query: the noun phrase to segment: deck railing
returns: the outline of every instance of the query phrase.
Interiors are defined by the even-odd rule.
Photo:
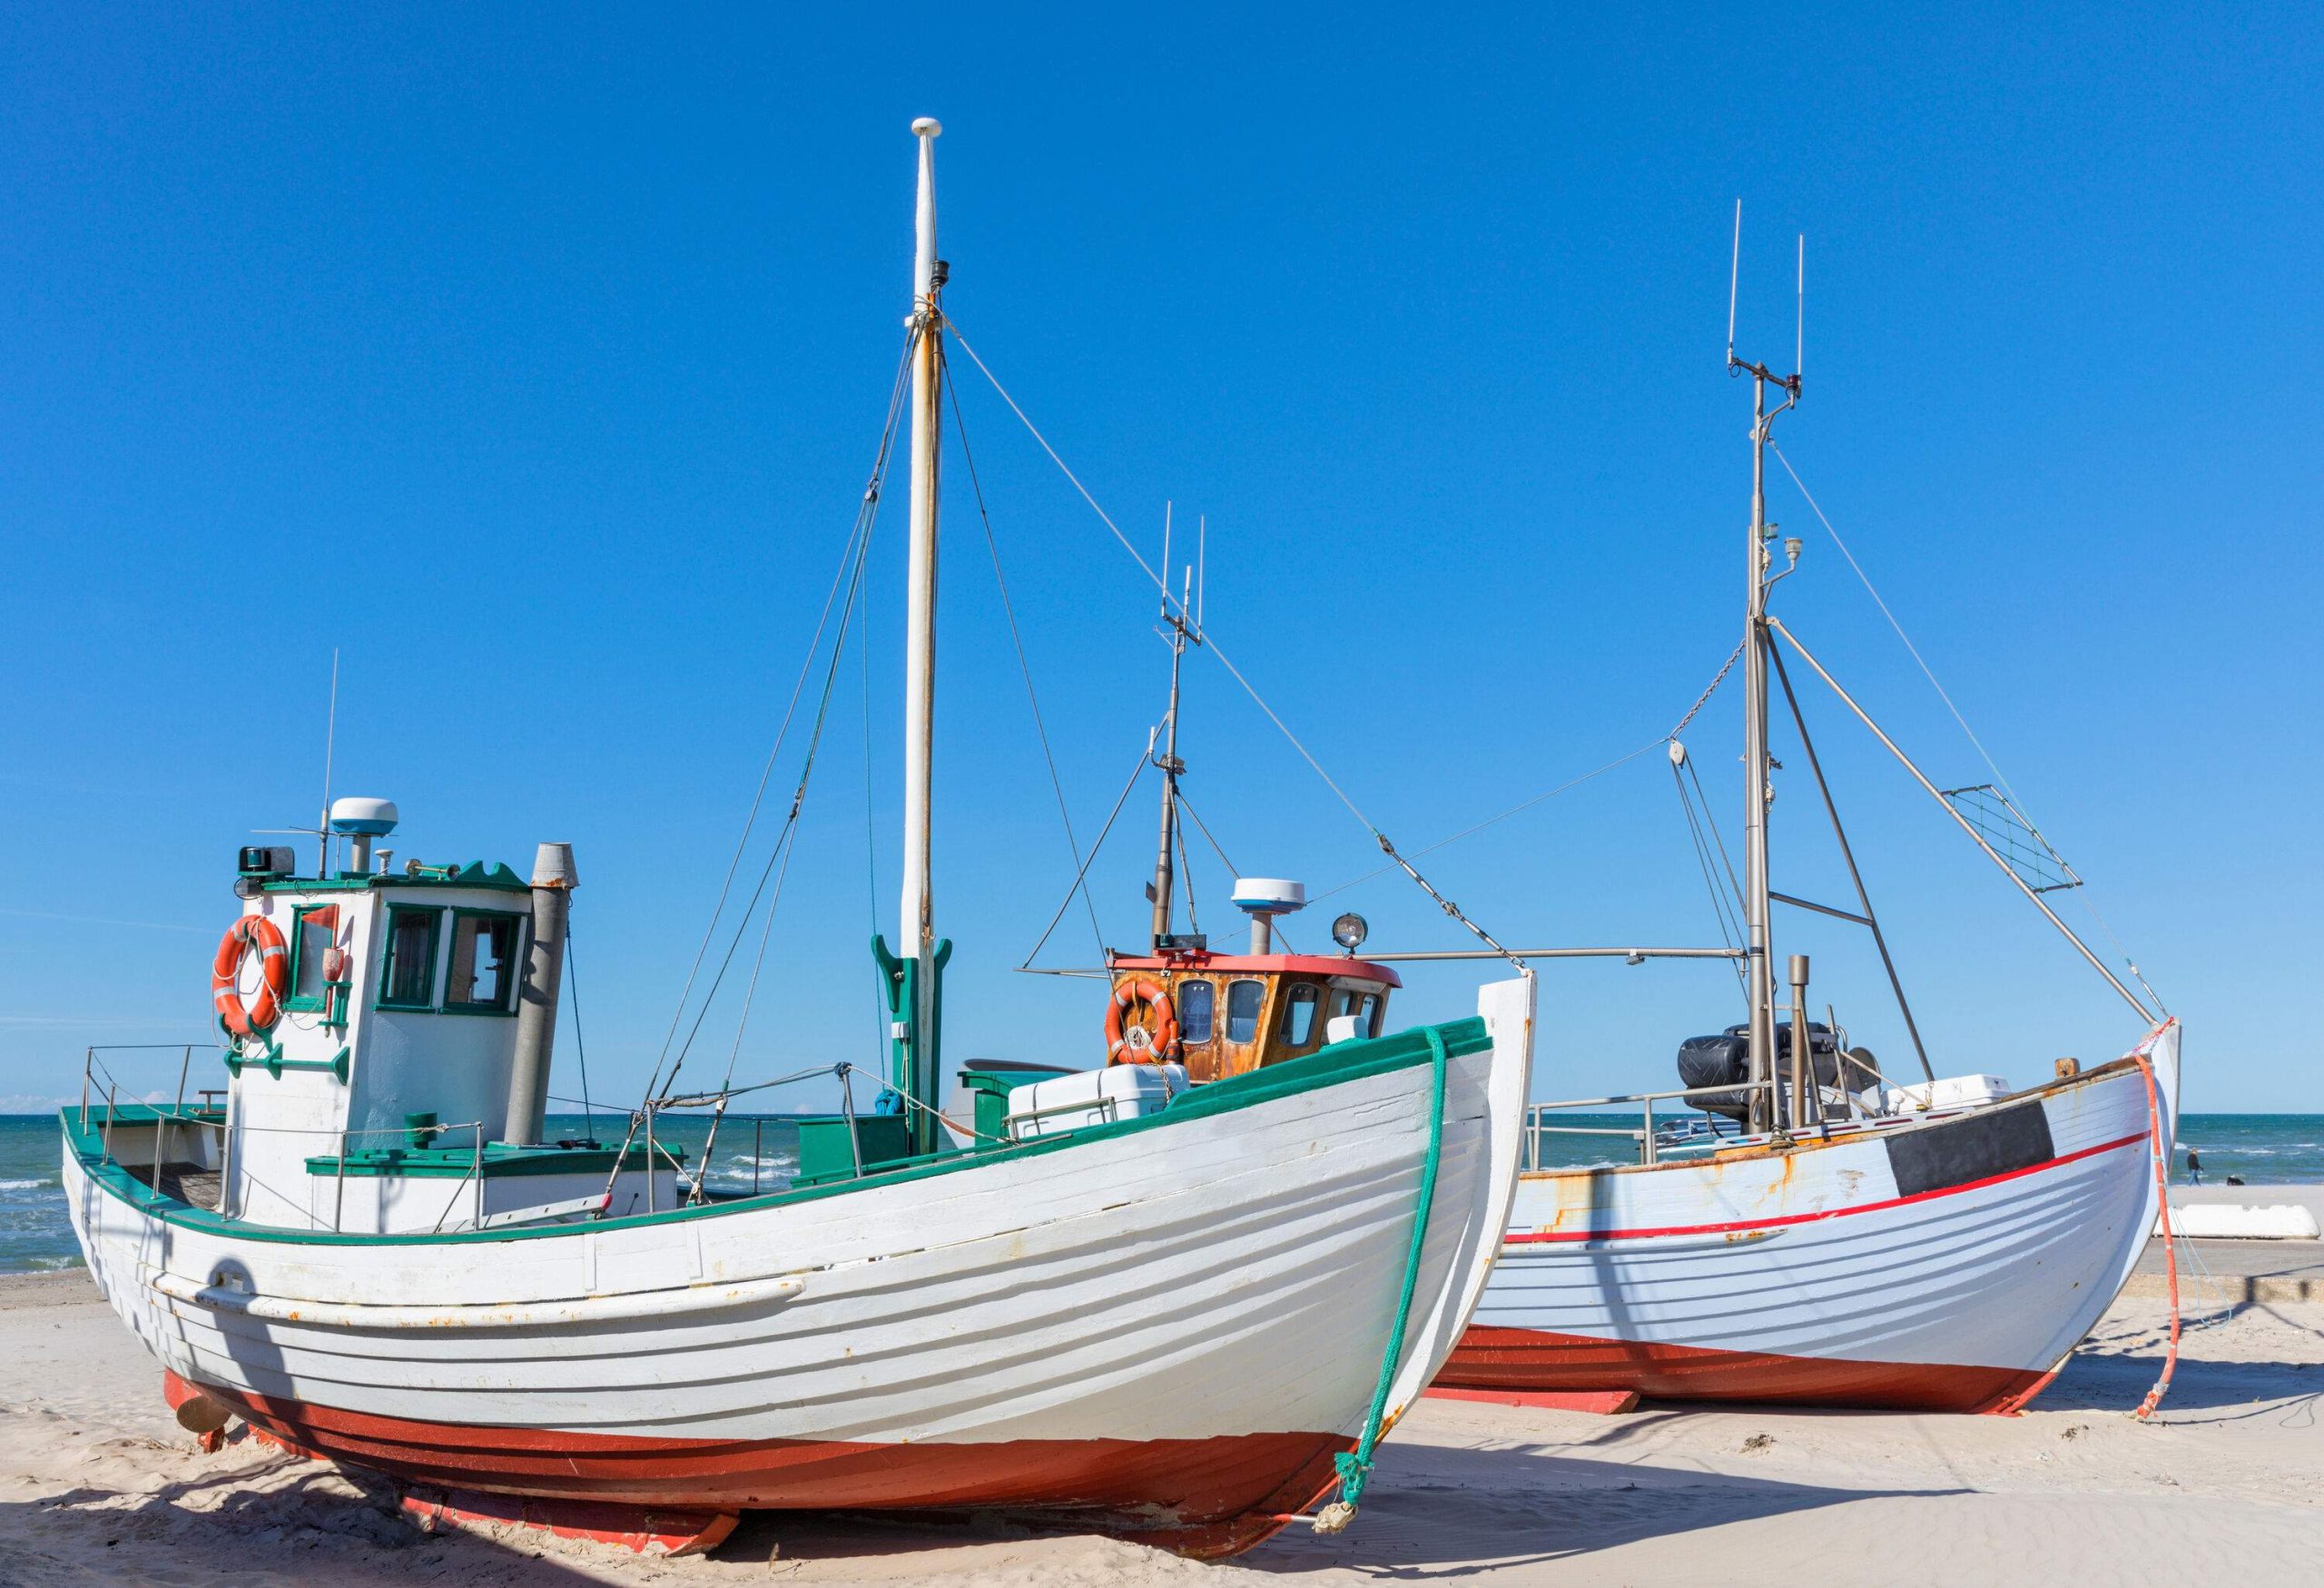
[[[1555,1135],[1590,1135],[1624,1137],[1638,1142],[1640,1163],[1649,1165],[1659,1161],[1653,1108],[1656,1102],[1684,1101],[1700,1098],[1729,1097],[1775,1086],[1771,1079],[1715,1086],[1573,1100],[1530,1105],[1526,1114],[1525,1169],[1539,1170],[1545,1137]],[[1641,1107],[1640,1128],[1554,1125],[1544,1123],[1544,1116],[1561,1110],[1602,1109],[1631,1104]]]

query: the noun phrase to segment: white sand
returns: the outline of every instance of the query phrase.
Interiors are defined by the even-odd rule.
[[[243,1444],[204,1457],[162,1407],[157,1367],[76,1274],[0,1280],[0,1584],[690,1583],[944,1581],[979,1588],[1048,1583],[1243,1583],[1283,1574],[1316,1585],[1443,1578],[1571,1587],[1699,1578],[1728,1583],[2270,1583],[2324,1580],[2324,1439],[2316,1413],[2324,1381],[2324,1307],[2256,1307],[2188,1336],[2173,1394],[2157,1425],[2127,1418],[2159,1366],[2160,1303],[2125,1300],[2030,1415],[2017,1419],[1758,1412],[1653,1412],[1608,1418],[1428,1401],[1388,1445],[1356,1526],[1336,1540],[1290,1531],[1229,1566],[1205,1566],[1100,1537],[1030,1535],[999,1523],[906,1524],[823,1516],[754,1516],[709,1559],[654,1562],[601,1546],[521,1537],[427,1536],[400,1519],[384,1485]]]

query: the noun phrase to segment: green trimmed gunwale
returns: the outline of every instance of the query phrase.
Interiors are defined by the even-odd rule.
[[[993,1149],[921,1160],[855,1179],[687,1208],[570,1225],[522,1229],[371,1235],[306,1230],[249,1224],[160,1195],[102,1156],[102,1110],[92,1108],[88,1130],[76,1127],[77,1105],[59,1111],[65,1139],[85,1173],[106,1192],[168,1225],[273,1243],[369,1246],[444,1245],[571,1237],[584,1233],[720,1217],[741,1210],[811,1202],[902,1182],[959,1173],[1159,1129],[1364,1078],[1432,1064],[1428,1031],[1436,1031],[1452,1058],[1464,1057],[1488,1050],[1492,1042],[1482,1017],[1472,1018],[1325,1047],[1315,1052],[1198,1088],[1175,1100],[1160,1113]]]
[[[495,863],[488,867],[478,861],[449,872],[419,875],[343,873],[329,878],[282,877],[264,882],[262,891],[269,893],[326,893],[412,889],[478,889],[529,893],[530,884],[504,863]]]
[[[428,1149],[388,1148],[358,1151],[346,1156],[344,1178],[468,1179],[475,1170],[478,1158],[472,1147]],[[482,1157],[483,1174],[487,1179],[565,1173],[610,1174],[615,1170],[615,1149],[523,1147],[493,1141],[486,1144]],[[332,1177],[341,1174],[341,1159],[336,1155],[315,1155],[305,1161],[311,1176]],[[643,1170],[649,1160],[645,1143],[634,1143],[623,1162],[623,1169]],[[655,1157],[684,1161],[684,1149],[657,1144]]]

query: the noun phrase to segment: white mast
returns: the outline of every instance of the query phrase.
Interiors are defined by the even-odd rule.
[[[937,588],[939,385],[935,219],[932,147],[941,130],[937,120],[922,117],[911,123],[919,143],[912,316],[917,336],[912,349],[904,782],[904,842],[899,947],[906,958],[925,959],[932,951],[934,937],[931,873],[931,811],[934,679],[933,651]]]
[[[939,1147],[931,1110],[937,1106],[940,1056],[940,979],[944,954],[934,931],[931,863],[935,632],[939,538],[938,508],[940,381],[940,318],[937,296],[943,283],[943,268],[936,254],[932,143],[942,129],[935,119],[923,117],[911,123],[919,143],[913,273],[910,482],[904,768],[904,836],[899,949],[902,959],[891,970],[891,1083],[902,1096],[922,1106],[911,1114],[909,1129],[914,1152],[932,1152]]]

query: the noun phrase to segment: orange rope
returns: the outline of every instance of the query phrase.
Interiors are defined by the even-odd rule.
[[[2134,1056],[2145,1078],[2150,1111],[2153,1161],[2171,1308],[2168,1349],[2161,1375],[2133,1415],[2142,1421],[2150,1417],[2163,1399],[2174,1372],[2180,1348],[2181,1321],[2178,1275],[2167,1189],[2168,1160],[2162,1130],[2156,1083],[2151,1063],[2143,1053]]]

